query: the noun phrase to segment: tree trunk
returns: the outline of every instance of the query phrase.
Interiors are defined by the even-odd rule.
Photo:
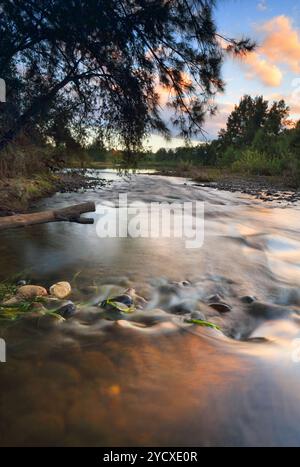
[[[23,227],[30,225],[53,222],[66,221],[84,224],[91,224],[95,221],[90,218],[84,218],[80,217],[81,214],[87,212],[93,212],[96,210],[94,202],[88,202],[80,204],[60,209],[27,214],[21,214],[10,216],[0,218],[0,231],[2,230],[14,228]]]

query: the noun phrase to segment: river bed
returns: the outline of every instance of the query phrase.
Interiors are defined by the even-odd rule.
[[[248,195],[198,186],[185,179],[142,174],[120,177],[111,171],[93,171],[93,175],[113,180],[106,188],[83,192],[58,194],[37,204],[37,210],[59,207],[87,201],[96,201],[95,225],[64,223],[48,224],[0,233],[1,280],[21,272],[24,278],[47,287],[59,280],[72,281],[72,299],[78,304],[79,312],[74,318],[50,329],[41,329],[19,324],[1,331],[7,343],[7,363],[0,364],[0,445],[102,446],[280,446],[300,444],[300,358],[299,345],[300,329],[300,205],[281,202],[264,202]],[[152,202],[204,201],[204,243],[201,248],[187,249],[183,238],[99,238],[96,228],[102,206],[117,200],[120,193],[128,194],[128,201],[143,201],[146,207]],[[146,307],[130,316],[104,319],[95,303],[122,291],[131,286],[148,301]],[[184,318],[198,310],[222,331],[185,324]],[[208,306],[210,296],[218,296],[233,309],[223,314]]]

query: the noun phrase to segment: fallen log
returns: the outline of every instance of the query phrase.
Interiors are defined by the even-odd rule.
[[[91,218],[80,217],[82,213],[93,212],[96,210],[94,202],[87,202],[80,204],[58,209],[26,214],[19,214],[0,218],[0,231],[2,230],[15,228],[44,223],[65,221],[83,224],[93,224],[94,220]]]

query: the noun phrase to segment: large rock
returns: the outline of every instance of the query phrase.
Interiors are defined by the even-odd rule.
[[[64,299],[70,295],[71,291],[71,286],[68,282],[62,281],[63,282],[59,282],[51,286],[49,290],[51,295],[52,295],[57,298],[62,299]]]
[[[22,299],[27,300],[34,299],[38,297],[48,296],[47,290],[43,287],[35,285],[26,285],[18,288],[16,297],[18,298],[16,299]]]

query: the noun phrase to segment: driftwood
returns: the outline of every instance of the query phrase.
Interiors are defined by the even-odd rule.
[[[86,218],[80,217],[81,214],[87,212],[93,212],[96,210],[94,202],[87,202],[81,204],[59,209],[26,214],[19,214],[0,218],[0,230],[29,226],[30,225],[53,222],[66,221],[84,224],[93,224],[94,220],[91,218]]]

